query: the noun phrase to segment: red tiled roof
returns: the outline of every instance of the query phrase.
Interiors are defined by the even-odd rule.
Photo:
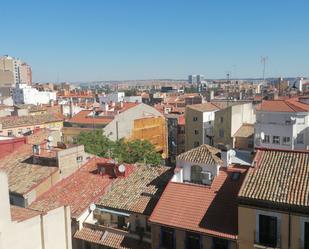
[[[72,216],[74,219],[87,209],[90,204],[99,200],[107,191],[114,180],[107,175],[102,176],[96,173],[97,165],[101,163],[107,163],[109,159],[99,158],[92,158],[75,173],[59,182],[48,191],[42,195],[34,202],[29,207],[41,211],[47,211],[62,206],[70,206]],[[129,175],[133,170],[133,165],[126,165],[126,170]]]
[[[33,210],[26,208],[19,207],[17,206],[13,206],[12,204],[11,209],[11,217],[12,221],[16,221],[19,222],[32,218],[41,214],[43,213],[35,210]]]
[[[271,112],[308,112],[309,110],[309,105],[304,103],[301,103],[298,98],[289,98],[291,99],[278,100],[274,100],[262,101],[262,103],[258,105],[257,110]]]
[[[213,181],[211,187],[200,185],[170,182],[166,188],[162,196],[154,210],[149,220],[154,223],[177,228],[220,237],[230,239],[236,239],[237,235],[238,227],[237,195],[246,173],[246,168],[238,166],[232,166],[228,168],[221,168],[218,176]],[[234,172],[241,172],[239,179],[234,181],[231,177]]]
[[[151,245],[147,243],[143,242],[139,242],[139,240],[134,239],[124,235],[124,234],[117,233],[110,231],[102,231],[84,227],[80,230],[75,233],[74,238],[105,246],[109,248],[130,249],[150,249]]]

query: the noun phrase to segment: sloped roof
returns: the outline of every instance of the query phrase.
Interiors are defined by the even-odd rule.
[[[272,112],[308,112],[309,110],[309,104],[306,104],[299,101],[299,98],[289,98],[291,99],[275,100],[267,100],[262,101],[262,103],[257,106],[257,110],[261,111]]]
[[[41,212],[27,208],[17,207],[19,206],[13,206],[12,204],[11,209],[11,217],[12,221],[20,222],[34,217],[39,215],[43,213]]]
[[[269,204],[272,205],[279,205],[283,207],[294,206],[294,208],[299,207],[304,207],[309,208],[309,183],[308,179],[309,167],[309,152],[288,151],[282,150],[259,149],[255,157],[256,167],[250,169],[239,194],[240,200],[249,202]]]
[[[76,218],[84,212],[88,208],[90,204],[99,200],[99,198],[107,192],[108,188],[114,180],[108,176],[102,176],[98,173],[94,173],[97,169],[97,163],[104,163],[108,162],[108,159],[100,158],[92,158],[74,173],[68,177],[59,182],[46,192],[30,205],[31,208],[42,211],[48,211],[61,206],[70,206],[71,210],[71,214],[73,218]],[[127,175],[131,173],[133,169],[133,165],[126,165],[126,171]]]
[[[215,165],[222,164],[223,162],[216,154],[220,153],[221,151],[213,147],[206,144],[204,144],[200,146],[192,149],[177,156],[177,160],[190,161],[188,162],[203,164],[210,164]]]
[[[197,185],[195,184],[170,182],[166,188],[151,216],[148,221],[158,224],[172,227],[220,237],[230,239],[236,239],[238,232],[238,222],[237,195],[246,173],[246,167],[232,166],[228,168],[220,168],[219,174],[213,181],[211,186]],[[240,175],[238,180],[233,180],[232,175],[238,171]]]
[[[254,135],[254,124],[243,124],[236,132],[233,136],[234,137],[240,137],[247,138],[253,135]]]
[[[154,166],[138,165],[137,168],[129,177],[122,179],[114,184],[112,190],[101,198],[97,203],[97,205],[105,207],[138,213],[149,215],[152,211],[154,207],[161,195],[166,185],[172,177],[173,173],[172,169],[170,167],[162,166]]]
[[[126,234],[114,233],[115,232],[104,230],[106,231],[96,230],[91,228],[85,227],[75,233],[74,238],[105,246],[109,248],[130,249],[150,249],[151,245],[145,242],[140,242],[140,241],[127,236],[124,235]]]

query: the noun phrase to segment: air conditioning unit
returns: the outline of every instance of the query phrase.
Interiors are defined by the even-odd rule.
[[[202,183],[206,185],[211,185],[212,181],[212,173],[208,171],[202,172],[204,171],[200,172],[203,174]]]

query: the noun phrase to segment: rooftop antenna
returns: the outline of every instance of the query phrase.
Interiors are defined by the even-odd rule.
[[[268,60],[268,57],[266,56],[261,56],[261,62],[263,66],[263,73],[262,74],[263,78],[263,82],[265,82],[265,72],[266,64]]]

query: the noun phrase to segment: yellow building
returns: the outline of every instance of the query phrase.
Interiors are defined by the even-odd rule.
[[[249,170],[239,194],[238,219],[238,237],[239,249],[262,248],[303,249],[309,249],[309,187],[308,183],[309,161],[309,152],[288,151],[264,149],[265,150],[258,150],[254,162],[255,167]]]
[[[146,117],[134,120],[133,128],[132,130],[132,134],[129,140],[147,140],[154,145],[157,151],[161,153],[164,159],[167,155],[167,137],[165,117]]]

